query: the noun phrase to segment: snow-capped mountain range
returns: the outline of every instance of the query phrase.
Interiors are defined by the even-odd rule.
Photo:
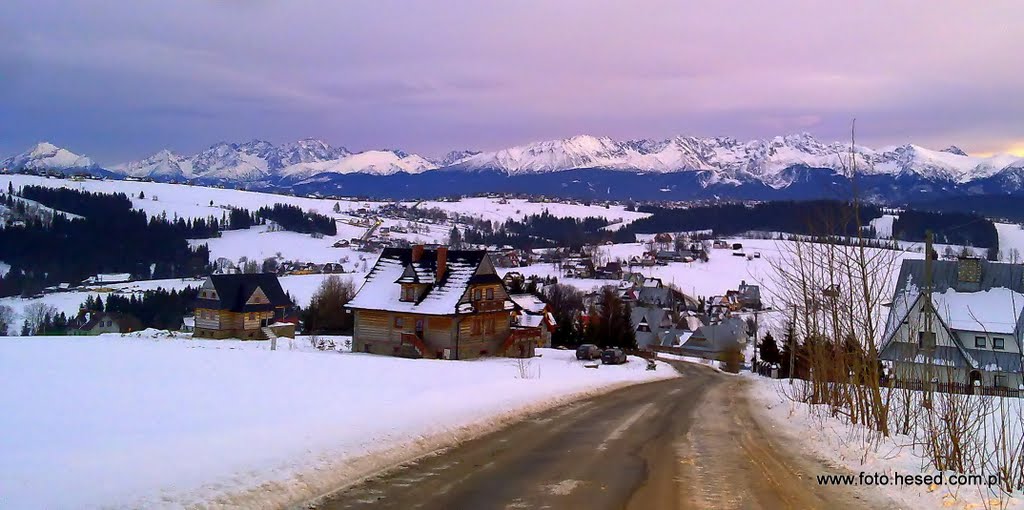
[[[938,151],[910,144],[877,149],[857,145],[852,152],[847,142],[824,143],[806,133],[747,141],[726,137],[701,138],[681,136],[663,140],[620,140],[586,135],[528,144],[490,152],[455,151],[435,160],[397,150],[372,150],[358,153],[311,138],[281,145],[258,140],[245,143],[218,143],[194,155],[182,155],[164,150],[145,159],[102,168],[89,159],[44,142],[26,152],[0,162],[9,171],[40,170],[83,171],[108,175],[170,181],[190,181],[260,188],[291,188],[313,193],[356,192],[373,195],[392,195],[395,189],[376,190],[374,182],[380,188],[424,189],[421,183],[448,182],[456,184],[453,194],[472,184],[474,191],[515,191],[503,188],[501,181],[560,183],[561,188],[583,186],[599,196],[602,183],[634,178],[659,184],[658,192],[671,194],[677,186],[693,184],[718,196],[732,188],[761,193],[827,182],[832,185],[857,175],[878,186],[899,185],[906,190],[956,192],[1021,191],[1024,186],[1024,158],[1008,154],[981,157],[971,156],[954,145]],[[604,194],[614,195],[610,185]],[[587,179],[575,178],[583,171]]]
[[[737,183],[759,181],[773,187],[784,187],[792,183],[784,171],[794,167],[830,169],[846,173],[885,174],[915,173],[924,177],[965,182],[991,175],[1011,165],[1024,163],[1024,158],[1008,154],[989,157],[971,157],[955,146],[937,151],[910,144],[877,150],[862,146],[855,147],[856,167],[847,142],[822,143],[807,133],[743,142],[727,137],[708,138],[680,137],[664,140],[643,140],[617,141],[606,137],[578,136],[566,139],[536,143],[473,156],[456,165],[466,169],[499,169],[511,175],[550,172],[576,168],[599,168],[645,172],[660,172],[707,171],[712,182]]]
[[[312,139],[303,140],[278,146],[262,141],[253,141],[241,144],[219,143],[195,155],[183,156],[164,150],[144,160],[112,166],[109,170],[126,176],[142,178],[252,183],[269,180],[301,181],[325,173],[336,174],[363,173],[377,175],[387,175],[399,172],[414,173],[437,168],[437,164],[415,155],[406,154],[400,151],[370,151],[354,153],[343,147],[333,147],[323,141]]]

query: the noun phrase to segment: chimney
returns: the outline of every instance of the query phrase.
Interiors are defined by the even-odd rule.
[[[422,257],[424,250],[424,246],[421,244],[417,244],[412,247],[412,252],[411,256],[412,262],[419,262]]]
[[[446,270],[447,264],[447,256],[448,248],[445,246],[440,246],[436,248],[437,263],[436,266],[436,282],[440,283],[443,277]]]

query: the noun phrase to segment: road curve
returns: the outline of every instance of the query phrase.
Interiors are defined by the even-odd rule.
[[[628,387],[545,412],[483,437],[408,464],[338,492],[309,507],[319,510],[391,509],[654,509],[705,508],[728,509],[779,509],[893,507],[888,501],[876,500],[851,488],[817,486],[814,474],[839,471],[792,453],[793,448],[760,424],[751,412],[742,378],[721,374],[702,366],[678,363],[674,364],[684,377]]]

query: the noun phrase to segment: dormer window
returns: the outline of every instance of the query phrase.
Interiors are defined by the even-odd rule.
[[[406,301],[410,302],[416,300],[416,290],[414,285],[403,285],[402,290],[401,301]]]

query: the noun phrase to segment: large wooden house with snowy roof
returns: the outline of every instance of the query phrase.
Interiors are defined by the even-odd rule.
[[[518,345],[525,342],[517,335],[512,335],[511,316],[515,308],[486,251],[450,250],[444,246],[430,249],[418,245],[408,249],[394,248],[385,249],[367,276],[365,282],[346,307],[354,316],[353,351],[415,358],[466,359],[489,355],[533,355],[532,346]]]
[[[195,307],[193,338],[236,338],[246,340],[261,340],[276,336],[294,337],[295,327],[293,304],[281,286],[276,275],[272,273],[255,273],[251,274],[217,274],[208,277],[199,291]]]
[[[1016,395],[1024,382],[1022,375],[1022,341],[1024,337],[1024,266],[967,258],[955,261],[903,260],[880,351],[880,358],[892,365],[892,375],[898,383],[908,383],[924,386],[933,383],[966,389],[979,387],[982,392]]]

